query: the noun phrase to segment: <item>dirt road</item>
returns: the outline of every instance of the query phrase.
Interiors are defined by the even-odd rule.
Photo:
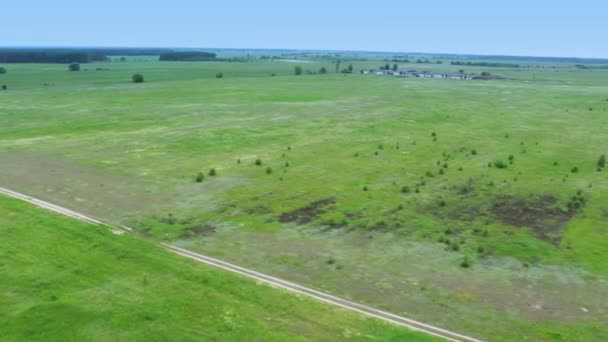
[[[351,301],[274,277],[267,275],[220,260],[206,256],[168,244],[160,243],[163,247],[172,252],[190,259],[245,276],[270,285],[303,295],[371,317],[419,331],[451,341],[481,342],[480,340],[444,329],[400,316],[365,305]],[[25,201],[35,205],[72,218],[92,224],[105,226],[114,229],[132,230],[131,228],[122,226],[118,227],[69,209],[20,193],[0,187],[0,194]]]

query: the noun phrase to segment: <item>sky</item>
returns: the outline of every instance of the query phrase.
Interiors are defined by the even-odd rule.
[[[108,0],[88,2],[68,0],[5,1],[2,6],[2,31],[0,35],[0,46],[60,46],[252,48],[378,51],[575,57],[608,58],[608,0],[511,0],[507,1],[477,0],[357,1],[305,0],[297,1],[257,0],[253,1],[239,0],[222,1],[190,0],[157,1],[149,0]]]

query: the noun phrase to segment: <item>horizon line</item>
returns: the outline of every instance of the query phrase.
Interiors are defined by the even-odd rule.
[[[161,46],[111,45],[5,45],[7,46],[0,45],[0,49],[32,49],[39,48],[74,49],[147,49],[177,49],[200,50],[240,50],[263,51],[287,51],[310,52],[372,53],[428,55],[438,56],[442,55],[447,56],[496,57],[533,58],[577,59],[586,60],[595,60],[608,61],[608,57],[591,57],[569,56],[533,55],[517,54],[453,53],[455,52],[425,52],[385,50],[369,50],[347,49],[328,49],[306,48],[271,48],[259,47],[255,48],[235,47],[196,47],[174,46]]]

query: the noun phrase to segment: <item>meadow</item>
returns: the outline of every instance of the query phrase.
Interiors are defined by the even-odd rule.
[[[54,341],[77,340],[97,341],[172,340],[188,341],[203,340],[233,341],[252,340],[277,341],[334,340],[338,339],[432,341],[437,339],[336,308],[215,269],[211,269],[163,250],[160,246],[130,235],[116,235],[106,228],[75,221],[16,200],[0,197],[0,232],[4,238],[0,241],[2,281],[0,285],[0,326],[3,341]]]
[[[162,62],[141,58],[135,61],[85,64],[80,72],[68,72],[65,65],[7,65],[8,73],[0,75],[0,83],[9,86],[0,95],[0,185],[135,228],[145,239],[162,240],[467,334],[491,340],[607,340],[608,305],[599,299],[608,296],[608,239],[608,170],[600,166],[601,155],[608,154],[608,72],[604,70],[579,70],[570,65],[546,64],[544,68],[522,69],[403,64],[399,68],[444,71],[490,72],[506,77],[502,80],[480,81],[405,78],[335,73],[332,62],[293,63],[255,60],[244,63],[210,62]],[[352,62],[355,70],[374,68],[384,63],[380,59]],[[325,66],[331,73],[294,76],[294,65],[313,71]],[[134,72],[145,75],[143,85],[129,82]]]

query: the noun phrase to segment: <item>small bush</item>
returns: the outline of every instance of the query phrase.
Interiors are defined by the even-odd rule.
[[[605,168],[606,164],[606,157],[603,153],[599,158],[597,162],[597,165],[599,169],[601,169]]]
[[[132,82],[135,83],[142,83],[144,82],[144,78],[143,75],[139,74],[134,74],[132,77]]]
[[[3,67],[0,67],[0,74],[5,74],[7,73],[7,69]]]
[[[579,169],[578,170],[578,166],[577,168],[576,166],[572,168],[571,171],[573,173],[577,173]]]
[[[216,176],[216,170],[213,168],[212,167],[209,171],[208,175],[211,176]]]
[[[195,180],[197,183],[201,183],[205,178],[204,174],[201,172],[200,172],[196,175]]]
[[[2,90],[7,90],[7,85],[2,85]]]
[[[425,174],[427,177],[432,178],[434,177],[434,175],[431,171],[427,171]]]
[[[255,160],[255,165],[257,166],[261,166],[262,164],[262,160],[258,158]]]
[[[493,165],[497,168],[500,169],[505,169],[509,166],[501,160],[496,160]]]
[[[463,268],[470,268],[472,264],[471,261],[468,256],[465,256],[463,260],[460,265]]]
[[[476,149],[472,149],[471,151],[471,155],[477,155],[477,153],[478,153]]]
[[[285,163],[285,167],[289,167],[290,165],[290,164],[287,160]]]
[[[368,191],[368,187],[366,186],[365,186],[361,189],[364,191]]]
[[[237,164],[241,164],[241,162],[240,158],[238,159],[237,160]]]
[[[222,72],[218,72],[216,75],[216,78],[219,79],[223,78],[223,74]]]
[[[404,209],[404,206],[401,204],[399,204],[397,208],[398,211],[399,209],[399,211]]]
[[[325,262],[330,265],[335,264],[336,260],[332,257],[331,257]]]
[[[272,168],[271,167],[267,167],[266,170],[266,174],[272,174]]]
[[[80,64],[75,62],[68,65],[68,70],[71,71],[80,71]]]
[[[403,193],[409,193],[411,191],[409,187],[410,186],[402,186],[401,191]]]
[[[459,251],[460,249],[460,245],[458,243],[455,243],[451,244],[450,248],[454,251]]]

